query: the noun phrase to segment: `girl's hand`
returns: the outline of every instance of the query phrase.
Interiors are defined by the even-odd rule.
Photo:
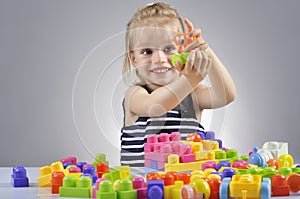
[[[183,50],[186,52],[190,52],[190,54],[187,58],[186,64],[185,65],[181,65],[179,61],[176,62],[175,66],[181,73],[183,75],[189,80],[191,84],[195,86],[203,80],[206,76],[210,70],[212,65],[212,61],[208,56],[205,50],[207,48],[207,44],[201,37],[201,33],[200,29],[194,29],[193,25],[188,19],[184,19],[185,23],[188,29],[188,31],[192,37],[194,36],[198,38]]]

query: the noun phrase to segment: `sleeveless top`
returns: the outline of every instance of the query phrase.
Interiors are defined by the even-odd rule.
[[[204,129],[197,119],[193,106],[192,97],[190,93],[179,105],[170,111],[163,115],[158,117],[139,117],[135,123],[130,126],[124,126],[121,130],[121,165],[128,165],[131,167],[144,167],[144,144],[147,139],[147,135],[152,134],[169,133],[176,132],[180,132],[183,140],[186,139],[187,134],[198,131],[204,132]],[[144,85],[140,85],[146,89],[149,94],[152,91]],[[124,118],[125,118],[124,99],[123,101]]]

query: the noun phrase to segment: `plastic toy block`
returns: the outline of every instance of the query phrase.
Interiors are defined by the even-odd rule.
[[[76,187],[76,181],[75,177],[70,176],[66,176],[63,180],[63,187],[62,185],[59,189],[59,196],[62,197],[69,197],[86,198],[90,198],[91,196],[92,185],[92,181],[90,177],[84,176],[80,177],[79,182],[78,180],[78,184]]]
[[[162,162],[167,162],[168,158],[168,156],[172,153],[167,153],[151,152],[146,152],[144,155],[144,157],[145,159],[154,160]]]
[[[270,158],[277,159],[283,154],[288,154],[288,143],[282,142],[271,141],[264,143],[261,149],[258,150],[258,153],[261,154],[265,153],[269,154]]]
[[[156,172],[149,172],[148,174],[147,172],[146,178],[147,182],[153,180],[160,180],[160,175]]]
[[[214,150],[218,150],[219,148],[219,143],[217,141],[209,140],[203,140],[203,150],[210,151]]]
[[[169,142],[170,140],[170,135],[167,133],[162,133],[158,135],[158,141],[161,142]]]
[[[231,158],[238,157],[238,153],[236,149],[230,149],[226,151],[226,154],[227,158]]]
[[[104,178],[105,178],[109,179],[113,184],[116,180],[120,180],[120,172],[116,170],[113,170],[108,173],[105,173],[101,176]]]
[[[59,192],[59,186],[60,188],[63,184],[63,179],[65,176],[63,172],[61,171],[55,171],[57,172],[53,172],[52,175],[52,194],[58,194]]]
[[[164,182],[164,184],[165,186],[174,185],[175,181],[174,176],[169,172],[167,173],[162,175],[161,178]]]
[[[218,159],[226,159],[227,157],[226,152],[223,150],[219,150],[215,151],[215,158]]]
[[[63,166],[62,162],[58,161],[59,162],[54,162],[49,166],[45,166],[40,168],[39,173],[40,171],[40,176],[37,180],[39,188],[40,187],[51,187],[52,172],[59,171],[60,171],[64,172],[65,176],[69,174],[69,171],[64,169]]]
[[[178,180],[183,181],[184,184],[189,184],[190,182],[191,174],[188,172],[183,172],[179,174],[178,179]]]
[[[300,191],[300,176],[299,174],[293,173],[294,174],[290,174],[287,178],[287,183],[289,186],[290,191],[294,193],[295,193]]]
[[[81,169],[81,172],[83,167],[83,166],[88,163],[86,162],[77,162],[76,166]]]
[[[223,148],[223,144],[222,140],[218,139],[214,139],[214,141],[217,141],[219,145],[219,148],[222,149]]]
[[[192,152],[194,153],[199,152],[203,150],[203,143],[197,142],[193,142],[191,146]]]
[[[230,162],[228,161],[220,161],[216,166],[216,170],[218,171],[223,167],[230,167]]]
[[[29,180],[26,174],[26,169],[22,166],[16,166],[14,167],[13,168],[11,177],[11,181],[14,187],[28,187],[29,185]]]
[[[70,166],[72,165],[74,165],[70,162],[67,162],[63,163],[63,165],[64,169],[68,169],[66,168]]]
[[[218,199],[219,197],[219,189],[222,182],[221,180],[217,179],[211,179],[213,180],[208,180],[208,183],[210,187],[210,191],[211,190],[209,199]]]
[[[212,131],[206,131],[205,135],[205,139],[208,140],[214,140],[215,138],[215,133]]]
[[[216,162],[214,161],[210,161],[203,163],[201,169],[203,171],[204,171],[209,168],[217,169],[216,168]]]
[[[77,163],[77,161],[76,157],[75,157],[71,156],[73,157],[68,157],[60,160],[63,164],[66,163],[70,163],[74,165],[78,164]]]
[[[180,158],[180,162],[184,163],[195,162],[195,154],[183,154],[185,155],[181,155]]]
[[[172,63],[173,67],[175,65],[177,61],[181,61],[180,62],[182,65],[186,63],[186,60],[188,56],[190,53],[186,52],[188,53],[176,54],[172,55]]]
[[[43,166],[45,167],[41,167],[39,171],[40,172],[40,176],[37,180],[38,184],[38,186],[43,187],[50,187],[51,185],[51,179],[52,175],[51,177],[52,172],[50,166]]]
[[[196,161],[211,160],[215,160],[215,152],[213,151],[198,151],[200,152],[195,152],[195,157]]]
[[[95,167],[93,166],[87,166],[83,167],[83,175],[85,174],[89,174],[92,180],[93,185],[95,183],[96,183],[97,178],[98,178],[96,174]]]
[[[190,185],[193,186],[197,194],[203,194],[204,197],[202,198],[208,198],[210,197],[210,193],[211,193],[210,187],[208,183],[205,179],[197,179],[195,180],[190,182]]]
[[[145,182],[143,178],[141,177],[134,177],[132,180],[132,184],[133,190],[134,188],[137,192],[137,199],[147,199],[147,188],[145,186]]]
[[[289,196],[290,194],[289,186],[288,186],[286,177],[283,175],[277,174],[272,177],[272,184],[271,188],[272,192],[272,196]]]
[[[170,141],[180,141],[181,139],[181,133],[179,132],[172,132],[170,135]]]
[[[103,163],[98,163],[96,168],[97,172],[98,178],[101,178],[104,173],[108,173],[109,171],[108,165],[106,163],[102,162]]]
[[[137,191],[134,189],[132,189],[132,181],[128,179],[122,179],[119,181],[117,193],[117,198],[120,199],[137,199]]]
[[[147,198],[150,199],[163,199],[164,197],[164,184],[163,180],[151,180],[147,182]]]
[[[100,182],[99,189],[96,193],[96,198],[99,199],[117,199],[117,194],[113,189],[113,185],[111,181],[109,180],[104,180]]]
[[[287,167],[292,168],[294,165],[294,161],[293,157],[289,154],[281,154],[278,159],[278,162],[280,166],[280,168],[283,167]]]
[[[92,189],[92,198],[95,199],[96,197],[96,193],[99,189],[99,184],[100,186],[101,181],[108,180],[107,178],[98,178],[96,181],[95,187]]]
[[[175,183],[171,191],[171,197],[169,198],[174,199],[181,199],[181,195],[180,194],[181,188],[184,184],[183,181],[175,181]]]
[[[103,162],[107,164],[108,166],[109,164],[109,163],[106,159],[106,155],[104,154],[96,154],[95,159],[95,161],[93,163],[94,167],[96,167],[98,163]]]
[[[69,168],[67,168],[71,174],[72,173],[81,173],[81,169],[75,166],[76,167],[72,167],[68,169]]]
[[[120,175],[120,178],[123,179],[128,178],[130,175],[130,166],[115,166],[114,169],[118,171],[119,171]]]

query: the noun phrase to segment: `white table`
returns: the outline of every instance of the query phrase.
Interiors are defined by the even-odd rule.
[[[37,183],[37,179],[39,176],[39,168],[37,167],[30,167],[26,168],[29,179],[30,186],[28,187],[20,187],[16,188],[11,184],[11,180],[12,168],[4,167],[0,167],[0,198],[7,199],[56,199],[60,198],[58,194],[52,194],[51,192],[51,188],[44,188],[38,187]],[[275,199],[299,198],[300,199],[300,192],[296,193],[298,194],[294,194],[288,197],[272,197]],[[70,198],[68,197],[68,199],[72,199]]]

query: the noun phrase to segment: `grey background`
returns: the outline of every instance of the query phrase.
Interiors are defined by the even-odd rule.
[[[0,145],[0,166],[22,165],[27,166],[41,166],[71,155],[77,156],[78,160],[92,162],[96,153],[105,153],[111,165],[119,165],[119,130],[122,125],[122,117],[121,101],[126,87],[121,80],[121,71],[124,49],[124,34],[125,26],[137,9],[148,1],[32,1],[1,0],[0,5],[0,123],[1,134]],[[300,2],[295,0],[285,1],[272,0],[262,1],[239,1],[169,1],[173,7],[177,8],[182,17],[189,17],[196,27],[201,27],[204,37],[230,71],[237,87],[237,97],[235,102],[224,108],[205,112],[203,120],[206,129],[215,131],[226,147],[238,149],[240,155],[247,154],[254,145],[261,147],[264,142],[271,140],[289,142],[289,151],[296,161],[300,160],[299,130],[300,94],[298,88],[300,84],[299,69]]]

